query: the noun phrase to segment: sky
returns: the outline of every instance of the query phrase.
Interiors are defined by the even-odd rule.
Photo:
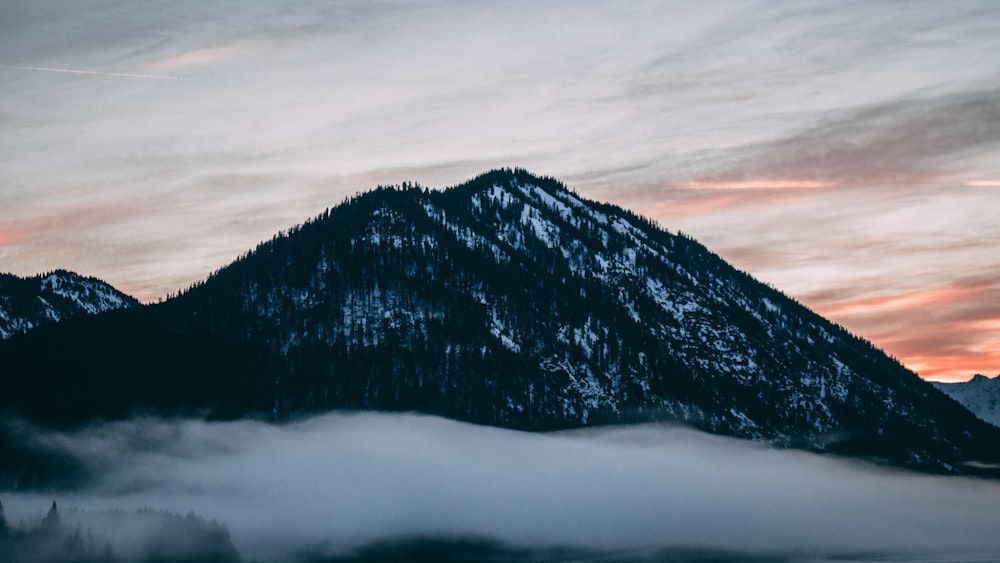
[[[315,561],[351,552],[373,543],[413,537],[487,539],[513,550],[569,548],[587,556],[536,557],[523,560],[675,560],[647,554],[674,549],[719,551],[742,555],[703,560],[794,561],[995,561],[1000,545],[996,530],[1000,485],[995,481],[897,472],[854,461],[788,450],[667,425],[643,425],[551,433],[527,433],[411,414],[337,413],[276,425],[264,422],[142,419],[95,425],[65,433],[20,427],[18,435],[65,458],[84,461],[83,482],[70,489],[4,493],[2,501],[8,523],[37,521],[56,499],[66,525],[110,540],[117,554],[130,557],[157,538],[132,512],[146,507],[215,520],[227,526],[235,546],[247,560],[299,563],[302,553],[312,553]]]
[[[955,380],[1000,373],[1000,72],[1000,4],[991,0],[839,1],[551,1],[373,2],[217,0],[158,2],[114,0],[0,0],[0,270],[27,276],[62,268],[97,277],[149,303],[185,288],[271,236],[375,185],[413,182],[444,189],[496,167],[519,167],[561,180],[585,197],[615,203],[693,236],[727,260],[882,348],[927,379]]]

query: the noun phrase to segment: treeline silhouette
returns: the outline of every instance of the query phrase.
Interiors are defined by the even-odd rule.
[[[241,563],[243,560],[231,542],[228,531],[219,523],[208,521],[192,513],[184,516],[163,511],[146,509],[130,513],[122,511],[110,511],[99,513],[72,512],[72,524],[66,521],[54,500],[46,515],[36,523],[12,525],[6,519],[0,503],[0,561],[23,563]],[[130,546],[124,551],[116,548],[105,532],[109,523],[124,527],[141,528],[129,541]],[[139,521],[142,526],[135,526],[135,521]]]

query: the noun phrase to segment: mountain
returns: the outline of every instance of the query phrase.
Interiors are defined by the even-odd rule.
[[[135,411],[198,412],[213,417],[267,416],[276,420],[331,409],[420,411],[477,423],[532,430],[653,421],[680,421],[706,430],[791,447],[853,455],[939,472],[974,472],[965,462],[1000,462],[1000,429],[986,424],[875,347],[733,267],[688,236],[670,232],[620,207],[586,200],[553,179],[536,177],[522,170],[496,170],[443,192],[406,184],[363,193],[270,240],[177,297],[158,304],[45,327],[0,346],[0,365],[13,366],[0,376],[0,404],[42,424],[67,425],[97,417],[122,418]]]
[[[0,272],[0,339],[7,339],[16,334],[23,333],[35,327],[84,315],[90,315],[116,309],[134,307],[139,304],[137,300],[120,292],[103,281],[63,270],[57,270],[50,273],[24,278]]]
[[[957,383],[947,383],[935,382],[934,386],[964,406],[981,419],[994,425],[1000,427],[1000,376],[991,378],[978,374],[967,382]]]

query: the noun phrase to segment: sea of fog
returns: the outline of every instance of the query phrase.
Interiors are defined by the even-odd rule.
[[[39,432],[32,439],[50,449],[61,449],[85,462],[90,476],[86,484],[69,490],[38,492],[0,491],[8,522],[39,519],[55,499],[66,516],[152,509],[194,514],[226,524],[236,548],[246,560],[292,562],[302,555],[347,556],[374,544],[411,539],[477,538],[516,553],[588,553],[627,558],[641,554],[728,553],[750,557],[794,559],[1000,560],[1000,482],[910,474],[802,452],[781,450],[668,425],[641,425],[541,434],[512,431],[411,414],[335,413],[277,426],[257,421],[222,422],[146,418],[96,425],[69,433]],[[113,523],[94,531],[118,546],[135,545],[147,531]]]

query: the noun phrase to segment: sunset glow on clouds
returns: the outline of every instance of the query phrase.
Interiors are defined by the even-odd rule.
[[[905,360],[906,365],[926,378],[941,379],[978,373],[982,365],[997,365],[1000,361],[1000,341],[995,337],[1000,327],[1000,288],[994,284],[980,283],[975,285],[943,287],[828,304],[817,308],[817,312],[829,318],[833,318],[848,326],[865,327],[867,337],[879,343],[887,352]]]
[[[828,188],[834,186],[833,182],[810,180],[802,180],[777,179],[773,180],[755,180],[713,181],[709,180],[701,181],[679,182],[673,185],[677,187],[689,189],[720,189],[724,190],[763,189],[809,189]]]
[[[469,2],[381,3],[298,2],[293,9],[255,1],[172,2],[157,8],[108,0],[63,3],[0,3],[0,270],[28,275],[61,267],[100,277],[148,302],[188,286],[270,236],[364,189],[407,181],[446,188],[493,167],[517,166],[561,179],[587,197],[614,202],[692,235],[728,260],[889,351],[924,377],[953,378],[1000,373],[1000,221],[1000,44],[1000,5],[988,0],[894,3],[847,1],[832,9],[824,2],[630,2],[626,7],[594,2]]]

